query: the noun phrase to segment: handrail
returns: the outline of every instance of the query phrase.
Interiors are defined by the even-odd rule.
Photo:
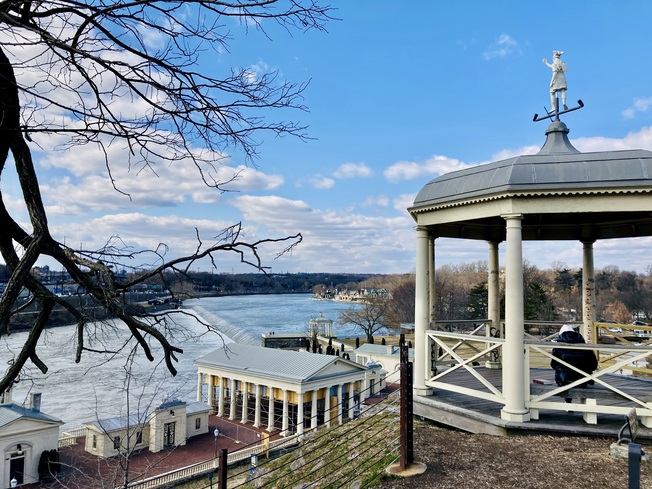
[[[646,370],[652,374],[652,370],[639,368],[636,363],[652,357],[652,345],[612,344],[569,344],[530,338],[525,338],[524,343],[528,371],[525,396],[526,406],[534,411],[541,409],[566,410],[568,406],[563,402],[555,402],[554,396],[569,388],[577,387],[591,379],[599,388],[627,401],[627,407],[597,403],[597,399],[589,403],[574,405],[573,409],[587,413],[594,417],[596,413],[622,414],[635,405],[639,411],[646,426],[652,425],[652,403],[647,395],[638,390],[619,386],[609,374],[616,375],[625,371]],[[484,359],[493,352],[499,352],[505,343],[504,339],[473,334],[453,333],[443,331],[427,330],[426,339],[437,347],[428,349],[433,354],[430,359],[433,369],[425,381],[426,386],[500,403],[505,403],[501,384],[495,385],[481,374],[477,368],[479,361]],[[548,362],[553,359],[552,349],[561,346],[568,349],[590,350],[600,353],[601,359],[598,370],[590,374],[581,373],[582,377],[571,384],[558,388],[554,387],[536,395],[530,393],[529,389],[531,374],[533,354],[541,361],[542,356]],[[457,382],[449,381],[447,376],[464,369],[475,381],[475,387],[464,387]],[[575,367],[559,359],[554,359],[572,369]]]

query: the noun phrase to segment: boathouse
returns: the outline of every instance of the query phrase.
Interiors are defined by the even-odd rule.
[[[380,383],[374,376],[380,373],[338,356],[316,354],[303,351],[283,350],[231,343],[204,356],[195,361],[198,371],[197,400],[203,399],[203,385],[207,385],[207,402],[221,416],[244,423],[251,422],[258,428],[265,428],[269,431],[280,429],[282,434],[303,433],[305,429],[314,428],[319,425],[342,424],[344,419],[353,418],[356,406],[368,397],[368,385],[373,382]]]
[[[651,381],[621,373],[641,370],[652,350],[649,340],[637,346],[618,336],[614,345],[599,344],[599,335],[608,326],[596,322],[594,275],[594,244],[608,240],[611,246],[618,246],[623,238],[636,239],[652,236],[652,151],[628,150],[581,153],[568,140],[569,130],[558,112],[548,117],[545,143],[537,154],[523,155],[442,175],[425,184],[408,210],[416,223],[417,256],[416,277],[414,391],[414,413],[468,430],[503,434],[510,429],[582,430],[582,425],[597,425],[592,432],[610,424],[620,428],[624,416],[634,407],[646,426],[652,426]],[[553,337],[531,336],[525,333],[523,275],[524,241],[546,242],[555,240],[581,250],[583,303],[579,327],[588,344],[574,347],[593,350],[599,357],[600,369],[570,385],[575,388],[592,379],[596,386],[574,390],[572,414],[564,400],[563,389],[553,384],[550,363]],[[463,247],[466,240],[486,242],[488,269],[488,317],[460,332],[452,332],[435,316],[437,240],[444,238],[458,239]],[[501,269],[499,247],[503,247],[505,313],[501,318]]]
[[[3,462],[0,468],[0,480],[3,487],[12,487],[12,479],[18,485],[34,483],[39,482],[39,463],[44,453],[58,450],[58,442],[59,428],[63,422],[40,411],[41,393],[30,394],[30,406],[17,405],[12,402],[11,389],[3,393],[0,400],[0,449],[3,455]]]

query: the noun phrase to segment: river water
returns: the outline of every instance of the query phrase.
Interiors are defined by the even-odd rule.
[[[198,315],[221,330],[224,335],[204,334],[207,330],[191,314],[178,316],[174,344],[183,348],[184,353],[178,356],[179,361],[175,365],[179,373],[173,377],[162,363],[160,349],[154,350],[155,362],[148,362],[140,348],[128,375],[125,365],[129,363],[129,348],[121,348],[127,337],[123,323],[116,322],[112,328],[103,327],[100,340],[86,346],[115,351],[119,353],[84,354],[79,364],[74,363],[75,326],[65,326],[49,329],[39,344],[38,355],[50,369],[45,376],[32,365],[21,375],[21,381],[14,387],[13,398],[15,403],[26,403],[30,392],[42,392],[41,411],[65,422],[63,429],[75,428],[88,421],[132,413],[149,411],[171,397],[190,402],[196,400],[197,374],[193,361],[233,339],[259,344],[261,333],[306,332],[310,319],[320,315],[333,320],[335,334],[342,338],[362,335],[352,327],[336,326],[339,311],[349,308],[351,304],[312,300],[310,295],[272,295],[213,297],[185,301],[183,311],[197,311]],[[25,340],[27,332],[18,332],[0,339],[0,361],[4,366]],[[127,390],[126,379],[130,382]]]

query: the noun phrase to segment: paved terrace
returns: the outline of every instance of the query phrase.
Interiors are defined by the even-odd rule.
[[[148,478],[212,459],[224,447],[230,453],[246,447],[261,440],[258,436],[265,430],[255,428],[250,424],[244,424],[212,415],[209,419],[209,433],[189,438],[186,445],[152,454],[146,448],[134,454],[129,461],[130,480]],[[61,479],[68,487],[93,489],[120,486],[123,472],[116,457],[103,459],[92,455],[84,450],[85,437],[80,437],[77,444],[60,448],[60,460],[62,464]],[[21,486],[27,488],[60,488],[65,486],[58,482],[44,484],[33,484]],[[279,431],[271,434],[270,440],[281,438]],[[217,427],[220,433],[216,443],[214,431]]]
[[[220,450],[226,448],[229,454],[254,445],[261,440],[264,429],[255,428],[251,423],[244,424],[211,414],[209,418],[209,433],[189,438],[186,445],[152,454],[146,448],[134,454],[129,461],[129,476],[131,481],[146,479],[170,472],[203,462],[213,460]],[[60,448],[60,460],[62,465],[61,482],[24,485],[20,487],[28,489],[80,488],[89,489],[113,487],[120,486],[123,472],[116,457],[101,459],[85,451],[85,437],[78,437],[77,444]],[[391,393],[399,389],[399,384],[391,384],[378,394],[365,400],[365,404],[372,405],[382,401]],[[281,439],[280,431],[278,430],[270,435],[270,441]],[[220,433],[216,443],[214,431],[217,427]]]

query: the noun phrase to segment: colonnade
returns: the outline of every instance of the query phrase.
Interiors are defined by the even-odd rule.
[[[499,241],[489,241],[488,313],[491,325],[498,329],[505,342],[498,362],[488,362],[487,368],[502,368],[504,406],[500,415],[505,420],[521,422],[530,420],[529,410],[525,407],[525,388],[529,367],[526,363],[524,344],[524,322],[522,213],[501,215],[505,222],[505,322],[504,337],[500,327],[500,292],[498,252]],[[426,226],[417,226],[417,259],[415,293],[415,336],[414,391],[416,395],[432,395],[432,389],[425,383],[430,375],[430,344],[425,333],[434,324],[435,244],[436,236],[431,235]],[[583,247],[583,318],[582,333],[588,343],[595,343],[595,305],[593,239],[588,236],[581,240]]]
[[[227,415],[230,420],[235,420],[238,416],[238,397],[240,401],[241,412],[238,420],[243,424],[251,422],[250,397],[253,397],[253,427],[263,428],[271,432],[277,429],[275,422],[276,403],[282,403],[281,434],[290,434],[290,421],[296,411],[296,433],[301,434],[307,429],[317,428],[319,419],[323,416],[323,424],[329,427],[333,424],[342,425],[345,416],[352,420],[356,401],[362,403],[366,397],[364,388],[360,389],[360,381],[353,381],[329,385],[317,385],[303,389],[293,389],[289,386],[275,386],[198,371],[197,400],[202,401],[203,384],[207,384],[208,388],[207,402],[220,417]],[[267,425],[263,426],[262,415],[267,402]],[[310,417],[305,410],[305,403],[309,403]]]

